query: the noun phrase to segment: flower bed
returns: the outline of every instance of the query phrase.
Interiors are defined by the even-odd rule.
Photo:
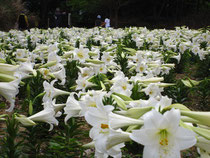
[[[90,157],[93,152],[88,153],[87,148],[93,148],[95,157],[122,157],[127,154],[145,157],[180,157],[180,151],[194,146],[198,149],[201,156],[210,155],[209,104],[209,68],[210,32],[206,30],[192,30],[185,27],[177,27],[173,30],[158,29],[150,30],[143,28],[132,27],[123,29],[101,28],[86,29],[82,28],[58,28],[45,30],[39,29],[33,29],[24,32],[13,30],[6,32],[0,32],[0,93],[7,102],[1,100],[1,106],[5,108],[6,112],[0,116],[1,120],[6,122],[6,131],[2,134],[5,138],[0,149],[5,156],[12,157],[24,156],[29,157],[50,157],[54,155],[58,157]],[[199,100],[203,111],[197,111],[193,107],[184,105],[189,94],[199,93]],[[175,73],[186,73],[191,68],[193,63],[196,68],[195,79],[189,78],[176,80]],[[6,111],[6,105],[10,106]],[[140,148],[135,150],[129,148]],[[91,139],[91,143],[86,143]]]

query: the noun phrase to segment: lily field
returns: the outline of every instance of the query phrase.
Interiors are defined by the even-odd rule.
[[[7,158],[84,158],[88,157],[105,158],[109,157],[120,158],[189,158],[210,158],[210,33],[208,27],[195,30],[184,27],[176,27],[172,30],[160,29],[151,30],[141,27],[119,28],[119,29],[95,27],[90,29],[82,28],[67,28],[41,29],[35,28],[25,31],[11,30],[7,32],[0,32],[0,157]]]

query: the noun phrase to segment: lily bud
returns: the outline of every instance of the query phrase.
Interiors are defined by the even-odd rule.
[[[162,66],[171,67],[169,68],[174,68],[175,66],[175,64],[162,64]]]
[[[138,82],[143,83],[147,82],[150,83],[155,83],[163,81],[165,79],[162,77],[154,77],[146,79],[138,80]]]
[[[143,120],[135,119],[119,115],[115,114],[111,112],[109,115],[109,125],[112,129],[116,129],[127,126],[134,125],[143,125],[144,121],[143,123]]]
[[[202,112],[188,111],[181,111],[181,115],[187,116],[194,119],[199,121],[200,122],[205,125],[210,126],[210,120],[209,122],[210,118],[210,112]]]
[[[128,110],[127,109],[126,105],[122,99],[115,95],[112,95],[112,96],[116,102],[118,106],[124,110]]]
[[[81,147],[85,148],[94,148],[95,146],[95,142],[93,140],[92,142],[85,144]]]
[[[16,79],[15,77],[7,74],[0,73],[0,81],[5,82],[10,82]]]
[[[196,146],[204,150],[209,153],[210,153],[210,140],[204,139],[206,138],[200,137],[198,135],[197,140]]]
[[[20,65],[13,65],[0,63],[0,73],[3,73],[9,75],[13,75],[16,70],[19,66]]]
[[[104,64],[104,62],[99,60],[87,59],[84,61],[89,62],[90,62],[94,64]]]
[[[54,61],[51,61],[39,67],[41,68],[45,68],[50,67],[56,65],[57,61],[56,60],[52,60]]]
[[[118,131],[112,131],[109,137],[108,138],[106,147],[107,149],[108,150],[116,145],[126,142],[131,140],[130,135],[131,134],[126,132],[120,131],[116,130]]]
[[[154,108],[150,106],[151,107],[140,107],[130,108],[126,113],[127,116],[133,118],[138,119],[143,115],[152,109]]]
[[[15,119],[19,121],[19,122],[25,126],[32,126],[36,125],[36,123],[30,119],[23,115],[18,115],[20,116],[15,116]]]

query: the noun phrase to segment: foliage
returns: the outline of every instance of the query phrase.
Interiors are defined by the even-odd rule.
[[[1,20],[0,26],[0,30],[8,30],[14,28],[15,24],[17,21],[18,16],[20,13],[24,8],[24,6],[22,2],[20,1],[22,0],[7,0],[6,4],[4,0],[0,0],[0,5],[1,3],[0,10],[0,22]]]
[[[5,130],[4,132],[6,133],[2,140],[1,140],[0,144],[2,144],[2,148],[0,148],[1,153],[2,152],[1,156],[7,158],[19,158],[21,154],[22,150],[23,141],[20,138],[20,132],[18,122],[15,118],[15,115],[10,116],[12,117],[7,116],[9,117],[6,120],[6,125]]]

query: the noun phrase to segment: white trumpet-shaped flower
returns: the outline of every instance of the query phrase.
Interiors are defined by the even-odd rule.
[[[49,130],[50,132],[53,128],[53,124],[56,125],[58,125],[59,122],[58,121],[55,117],[55,112],[54,108],[50,106],[47,106],[44,108],[45,109],[27,118],[29,119],[36,122],[45,122],[49,124],[50,124],[50,128]]]
[[[128,78],[126,77],[124,78],[123,78],[116,80],[111,88],[112,93],[113,92],[116,92],[124,95],[129,96],[131,95],[132,91],[131,91],[133,87],[133,85],[128,83]]]
[[[64,107],[64,114],[67,114],[64,121],[65,121],[66,124],[68,120],[72,117],[77,117],[81,116],[80,114],[82,107],[81,109],[80,102],[75,99],[74,97],[74,93],[71,93],[67,100],[66,105],[66,107]]]
[[[83,68],[79,67],[80,72],[79,75],[80,76],[84,78],[85,77],[92,77],[90,76],[94,75],[93,68],[91,67],[85,67]]]
[[[74,59],[77,60],[78,60],[82,63],[84,63],[86,59],[90,58],[89,57],[88,52],[90,51],[86,48],[79,47],[81,48],[77,49],[79,48],[75,48],[74,53]]]
[[[51,100],[55,97],[61,95],[68,95],[71,93],[69,92],[68,92],[58,89],[53,86],[54,84],[57,80],[53,80],[50,84],[46,81],[43,82],[44,90],[46,93],[43,98],[43,102],[45,102],[49,100]]]
[[[86,91],[84,90],[88,87],[92,86],[93,84],[89,82],[88,81],[88,77],[84,77],[84,78],[80,76],[79,76],[77,80],[76,81],[77,85],[76,90],[80,90],[80,89],[84,92]]]
[[[15,105],[15,96],[18,94],[19,90],[18,91],[20,80],[18,79],[16,80],[15,80],[11,82],[0,82],[0,95],[1,95],[10,102],[10,108],[6,110],[9,112],[11,112],[13,109]]]
[[[14,76],[16,76],[21,79],[22,79],[26,78],[30,76],[29,74],[32,73],[35,77],[37,73],[36,74],[36,70],[33,69],[33,68],[35,64],[30,62],[31,61],[28,61],[26,62],[21,63],[19,67],[18,67],[16,72],[15,72]]]
[[[66,81],[66,72],[64,67],[62,67],[61,70],[51,73],[53,74],[55,78],[56,78],[58,79],[62,82],[58,84],[63,85],[64,85]]]
[[[183,150],[191,147],[196,144],[196,142],[195,133],[189,130],[179,126],[180,116],[180,112],[179,110],[171,109],[172,110],[168,111],[162,115],[163,114],[161,114],[155,110],[153,110],[144,115],[144,126],[139,130],[133,130],[130,136],[131,139],[145,146],[144,149],[143,154],[143,158],[180,158],[180,150]]]
[[[159,86],[155,83],[151,83],[144,89],[142,90],[147,94],[145,95],[149,95],[151,97],[161,96],[161,92],[163,91],[163,88],[159,88]]]
[[[109,119],[108,115],[113,109],[113,107],[109,105],[105,106],[101,105],[101,103],[100,102],[98,106],[97,104],[97,108],[91,106],[85,114],[85,118],[88,123],[93,126],[90,131],[90,136],[93,140],[95,143],[95,150],[96,148],[95,156],[100,158],[101,157],[108,157],[108,155],[115,157],[121,157],[121,152],[120,147],[121,149],[124,145],[123,143],[116,145],[108,149],[107,148],[107,142],[109,135],[110,131],[109,124]]]
[[[13,65],[0,63],[0,73],[3,73],[9,75],[14,75],[14,74],[16,70],[19,66],[20,65]]]

